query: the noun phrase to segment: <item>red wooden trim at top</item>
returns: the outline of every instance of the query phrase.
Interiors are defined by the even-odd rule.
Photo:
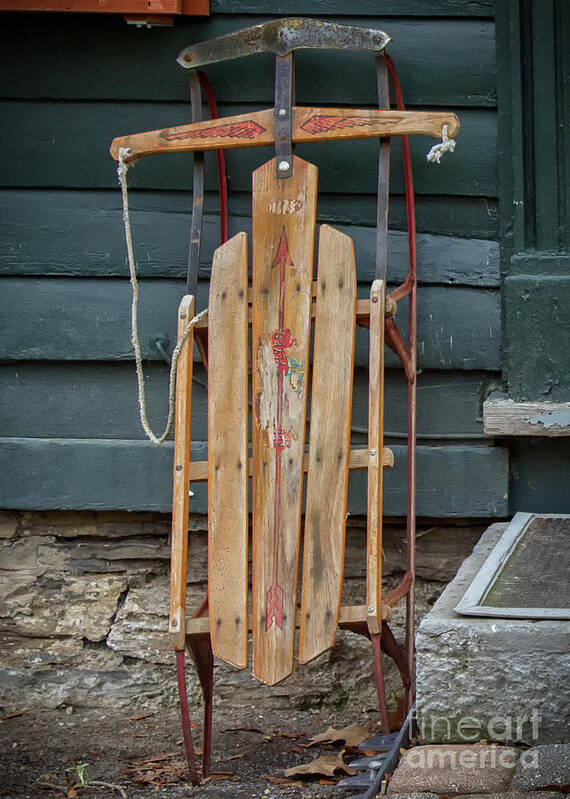
[[[0,11],[41,11],[91,13],[109,13],[143,15],[147,17],[153,15],[209,15],[209,0],[0,0]]]

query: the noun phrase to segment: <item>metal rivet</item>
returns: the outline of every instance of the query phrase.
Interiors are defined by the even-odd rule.
[[[287,112],[286,113],[286,109],[282,108],[280,110],[279,108],[278,115],[281,117],[285,117]]]
[[[369,614],[376,612],[374,606],[368,606],[367,610]]]
[[[181,319],[185,319],[186,317],[186,313],[181,313],[180,316]]]
[[[285,160],[279,162],[278,167],[279,171],[281,172],[285,172],[289,170],[290,166],[289,162]]]
[[[183,58],[185,62],[190,62],[194,60],[194,55],[190,54],[192,53],[186,53]]]
[[[375,449],[371,449],[369,454],[371,455],[369,456],[376,456],[377,452],[377,450]]]
[[[176,466],[176,471],[182,471],[182,465],[178,464]]]
[[[372,302],[375,303],[379,302],[378,301],[378,297],[377,296],[373,296],[372,298]]]
[[[177,627],[178,625],[178,621],[175,619],[173,619],[171,623],[172,628],[173,627]]]

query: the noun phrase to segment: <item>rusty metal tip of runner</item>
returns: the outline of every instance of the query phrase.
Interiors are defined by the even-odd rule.
[[[176,61],[185,68],[196,68],[210,64],[255,54],[268,52],[283,56],[297,49],[330,49],[363,50],[381,53],[391,40],[390,36],[381,30],[350,25],[338,24],[322,20],[298,18],[283,18],[233,32],[208,41],[192,45],[182,50]]]

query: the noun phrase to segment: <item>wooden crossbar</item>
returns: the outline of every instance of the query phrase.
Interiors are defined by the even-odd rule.
[[[368,327],[368,322],[370,315],[370,298],[357,299],[356,308],[356,320],[358,325]],[[397,311],[397,303],[391,298],[386,298],[385,309],[385,315],[387,318],[395,315]],[[208,316],[206,315],[196,323],[195,329],[208,329]],[[250,326],[252,322],[251,297],[251,287],[248,290],[248,323]],[[311,318],[314,319],[316,314],[316,304],[314,301],[311,306]],[[312,288],[312,295],[315,299],[317,291],[317,284],[314,280]]]
[[[370,458],[368,449],[364,448],[350,449],[349,458],[349,469],[354,470],[364,470],[368,468]],[[191,483],[206,482],[208,479],[208,461],[195,461],[190,463],[189,478]],[[393,453],[388,447],[384,447],[382,455],[382,465],[386,468],[392,468],[394,464],[394,457]],[[253,469],[252,458],[248,458],[248,476],[251,477]],[[304,457],[303,466],[303,472],[307,474],[308,468],[308,461]]]
[[[367,619],[367,610],[366,605],[355,605],[351,606],[341,606],[339,618],[339,626],[346,625],[353,623],[365,623]],[[187,618],[186,623],[186,630],[188,635],[200,635],[209,634],[210,630],[210,620],[208,615],[195,618]],[[382,609],[383,619],[389,620],[391,616],[391,607],[384,605]],[[252,631],[252,614],[248,615],[248,631]],[[299,623],[297,620],[295,625],[298,630]]]
[[[292,143],[357,139],[419,134],[441,138],[444,125],[448,128],[448,136],[453,139],[460,130],[458,117],[453,112],[438,112],[392,111],[373,109],[349,109],[310,107],[292,107]],[[215,120],[211,120],[118,137],[113,140],[110,151],[113,158],[118,161],[120,148],[127,151],[125,163],[144,156],[158,153],[230,149],[271,145],[275,142],[274,127],[274,109],[268,109]]]

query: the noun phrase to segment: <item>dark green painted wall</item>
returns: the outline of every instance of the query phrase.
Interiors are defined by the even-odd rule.
[[[501,383],[501,312],[498,202],[499,197],[494,4],[488,0],[402,0],[380,4],[367,0],[347,4],[334,0],[213,1],[210,20],[177,20],[172,29],[136,30],[114,16],[3,14],[0,36],[3,56],[0,93],[6,154],[0,173],[0,290],[4,299],[0,335],[0,456],[3,472],[0,505],[17,508],[116,508],[168,510],[170,498],[171,444],[159,450],[145,441],[137,419],[136,386],[129,331],[129,296],[119,193],[108,147],[113,136],[189,120],[185,75],[173,59],[184,45],[283,14],[306,13],[386,29],[395,40],[391,46],[409,107],[457,110],[463,126],[456,153],[437,166],[427,164],[424,156],[432,142],[420,137],[412,141],[417,206],[420,292],[418,513],[425,516],[504,517],[508,512],[508,451],[504,445],[483,439],[480,406],[487,393]],[[147,370],[150,417],[159,428],[166,412],[167,370],[156,347],[157,339],[172,347],[176,304],[183,291],[189,218],[192,157],[152,157],[129,172],[134,235],[141,276],[141,335]],[[355,239],[360,295],[367,294],[373,273],[377,143],[355,142],[298,148],[320,168],[319,220],[337,224]],[[362,54],[298,54],[297,95],[299,103],[375,105],[375,79],[371,59]],[[208,70],[223,115],[272,104],[272,60],[261,57]],[[401,447],[405,429],[403,380],[394,359],[388,359],[386,423],[389,442],[399,457],[386,482],[386,513],[404,513],[405,461]],[[269,151],[228,152],[231,230],[250,229],[250,171],[272,155]],[[390,220],[390,278],[401,281],[406,269],[405,215],[400,144],[393,145]],[[205,304],[211,254],[217,243],[214,159],[208,155],[205,242],[201,264],[199,304]],[[353,426],[366,426],[366,337],[361,331],[358,343]],[[203,458],[206,423],[203,388],[196,386],[193,455]],[[364,511],[364,482],[356,475],[349,505],[353,513]],[[197,488],[193,510],[205,510],[204,486]],[[402,306],[397,316],[404,328],[407,314]]]
[[[507,393],[514,400],[570,402],[570,171],[570,4],[565,0],[511,0],[497,4],[496,21],[498,68],[498,99],[500,230],[503,337],[502,363]],[[566,439],[525,439],[509,441],[511,466],[510,510],[570,513],[570,448]]]

